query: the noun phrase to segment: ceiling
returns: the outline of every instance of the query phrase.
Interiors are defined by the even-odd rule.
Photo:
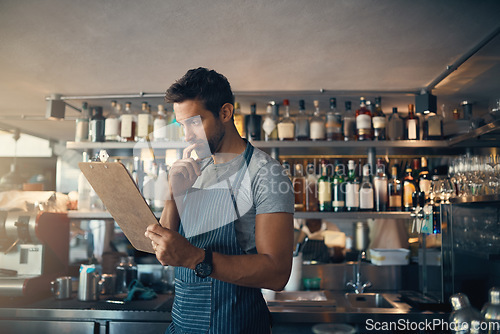
[[[398,92],[416,92],[428,85],[452,64],[499,27],[500,1],[452,0],[322,0],[254,0],[250,1],[198,0],[103,0],[99,1],[35,0],[0,0],[0,129],[20,128],[24,132],[60,141],[71,140],[74,136],[74,118],[78,112],[66,107],[67,120],[59,122],[41,120],[45,113],[47,96],[56,93],[68,96],[115,94],[160,93],[190,68],[201,66],[215,69],[228,78],[244,110],[251,100],[282,99],[287,97],[312,99],[318,97],[326,99],[334,94],[347,98],[358,98],[361,92],[391,92],[384,101],[386,113],[394,105],[403,106],[414,101],[412,97]],[[486,110],[500,94],[500,40],[498,36],[432,91],[440,102],[458,105],[461,99],[471,99]],[[99,99],[88,103],[109,103],[109,99]],[[259,92],[258,96],[244,92]],[[149,103],[162,102],[160,98]],[[136,107],[143,99],[137,99]]]

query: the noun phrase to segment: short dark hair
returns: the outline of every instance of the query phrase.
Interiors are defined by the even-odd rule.
[[[202,101],[206,109],[212,112],[218,118],[221,107],[226,103],[234,104],[234,96],[227,78],[213,70],[209,70],[206,68],[201,67],[188,70],[186,74],[169,87],[165,96],[165,100],[170,103],[180,103],[190,99]]]

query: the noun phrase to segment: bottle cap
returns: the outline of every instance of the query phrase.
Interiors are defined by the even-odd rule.
[[[450,303],[451,303],[454,310],[457,310],[470,306],[470,303],[468,298],[465,294],[461,293],[459,293],[452,295],[450,298]]]
[[[489,294],[489,299],[491,304],[499,305],[500,303],[500,288],[494,287],[490,289]]]
[[[283,101],[283,105],[288,106],[289,106],[289,100],[288,99],[284,99]]]

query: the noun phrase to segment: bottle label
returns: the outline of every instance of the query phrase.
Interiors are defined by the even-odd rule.
[[[133,115],[122,115],[121,118],[121,137],[124,138],[129,138],[133,136],[132,131],[132,129]]]
[[[359,184],[357,183],[347,183],[346,186],[346,207],[359,207]]]
[[[148,136],[151,123],[151,115],[147,114],[140,114],[138,115],[137,136],[140,138],[144,138]]]
[[[76,125],[75,141],[78,142],[83,141],[87,141],[89,136],[89,124],[88,120],[77,120]]]
[[[361,129],[371,129],[372,118],[369,115],[363,114],[356,116],[356,127],[358,130]]]
[[[375,196],[377,201],[377,203],[387,203],[387,195],[388,183],[387,179],[383,178],[375,178],[374,181]]]
[[[328,182],[318,182],[318,199],[319,203],[326,203],[331,202],[331,184]]]
[[[373,209],[374,207],[374,202],[373,189],[371,188],[362,188],[360,191],[360,198],[359,205],[360,209]]]
[[[411,140],[416,140],[418,135],[417,130],[418,121],[415,119],[409,119],[407,123],[408,139]]]
[[[419,181],[419,185],[420,191],[424,192],[426,194],[426,198],[428,196],[430,191],[431,185],[431,181],[427,179],[422,179]]]
[[[404,192],[403,199],[403,206],[406,207],[412,207],[413,205],[412,195],[416,190],[413,184],[412,183],[408,183],[404,185],[403,192]]]
[[[389,198],[389,207],[394,208],[401,209],[402,199],[401,195],[391,195]]]
[[[287,139],[293,139],[295,134],[294,131],[294,123],[280,123],[277,125],[278,131],[278,136],[280,140]]]
[[[386,119],[385,117],[377,116],[372,118],[373,128],[376,129],[382,129],[386,127]]]
[[[167,127],[167,123],[165,119],[155,119],[154,122],[153,127],[154,131],[153,132],[154,140],[160,140],[167,139],[168,135]]]
[[[310,127],[310,138],[313,140],[320,140],[325,139],[325,126],[323,122],[311,122]]]
[[[105,136],[108,137],[118,136],[119,134],[120,127],[120,123],[119,119],[115,118],[107,118],[105,122]]]
[[[441,130],[441,123],[439,118],[437,117],[433,117],[428,119],[428,136],[438,136],[438,137],[442,135]]]
[[[271,134],[276,127],[276,122],[270,117],[266,117],[262,125],[262,127],[264,131],[268,136],[271,135]]]

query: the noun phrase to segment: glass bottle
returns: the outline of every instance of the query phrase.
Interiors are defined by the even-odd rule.
[[[397,166],[393,165],[391,169],[391,178],[388,184],[389,206],[389,211],[401,211],[402,207],[402,186],[401,181],[398,177],[398,171]]]
[[[129,256],[130,257],[121,257],[120,262],[115,269],[116,275],[116,291],[118,294],[123,293],[128,293],[130,285],[133,280],[137,279],[138,275],[138,269],[133,257]]]
[[[306,168],[306,206],[305,210],[310,212],[314,212],[318,211],[318,177],[316,173],[316,167],[314,163],[308,162]]]
[[[377,162],[376,171],[373,182],[374,187],[375,201],[375,210],[378,212],[387,211],[388,207],[388,180],[387,176],[385,172],[385,166],[380,158],[379,158]]]
[[[359,211],[359,181],[355,173],[355,168],[356,166],[354,160],[348,160],[348,178],[346,184],[346,199],[345,205],[347,211]]]
[[[453,310],[449,318],[449,326],[453,333],[471,333],[472,323],[477,321],[481,322],[482,320],[480,313],[471,306],[468,298],[465,294],[461,293],[457,293],[450,297],[450,301]],[[475,331],[478,328],[474,328]]]
[[[250,141],[256,141],[261,140],[261,132],[262,116],[256,114],[256,104],[254,103],[250,105],[250,111],[251,109],[250,115],[246,115],[245,118],[245,122],[247,138]]]
[[[409,103],[408,108],[408,115],[405,119],[405,128],[404,126],[405,132],[405,139],[408,140],[419,140],[420,138],[420,134],[419,119],[417,115],[416,117],[414,110],[414,105]]]
[[[367,164],[363,166],[363,175],[360,188],[359,195],[360,193],[359,208],[360,210],[364,210],[373,211],[374,207],[374,188],[371,179],[370,166]]]
[[[147,139],[149,135],[152,131],[151,128],[153,124],[152,116],[150,112],[148,103],[146,102],[142,102],[142,106],[141,111],[137,116],[137,129],[135,137],[135,141],[144,140],[142,139]]]
[[[421,157],[421,164],[419,174],[419,179],[418,184],[420,191],[424,192],[425,194],[425,198],[428,199],[429,197],[430,190],[431,186],[431,176],[428,167],[428,163],[426,158],[425,157]]]
[[[105,142],[105,119],[103,113],[102,107],[98,106],[93,108],[94,112],[90,122],[89,131],[89,138],[91,142]]]
[[[327,163],[323,161],[321,165],[321,175],[318,181],[318,196],[319,212],[327,212],[332,211],[332,195],[331,191],[332,189],[331,184],[331,180],[328,172],[328,168]]]
[[[293,187],[294,191],[295,205],[295,211],[304,211],[306,206],[305,201],[306,203],[306,182],[303,171],[303,164],[295,164],[294,169],[294,176],[292,180]]]
[[[299,104],[299,113],[296,118],[295,125],[296,123],[295,130],[295,139],[298,140],[309,140],[310,138],[310,129],[309,118],[306,112],[305,107],[305,101],[300,99]]]
[[[105,140],[111,142],[116,142],[120,141],[119,133],[120,129],[120,123],[119,114],[117,114],[118,106],[117,101],[113,100],[111,103],[111,110],[107,117],[105,121]]]
[[[387,136],[389,140],[403,140],[404,138],[404,120],[399,116],[397,107],[393,107],[392,109],[392,113],[389,117],[387,127]]]
[[[295,138],[295,122],[291,119],[290,115],[289,106],[289,101],[290,100],[286,99],[282,102],[285,108],[285,113],[283,117],[277,126],[279,140],[283,141],[287,141],[294,140]]]
[[[413,193],[418,191],[418,186],[412,174],[412,169],[410,168],[406,168],[405,173],[405,175],[403,179],[403,207],[404,211],[411,211],[413,208],[413,201],[412,199]]]
[[[494,287],[489,290],[489,301],[482,307],[481,314],[486,321],[490,322],[494,322],[497,327],[496,328],[500,329],[500,290],[498,287]],[[498,331],[494,332],[498,334]]]
[[[126,102],[124,111],[120,118],[121,122],[121,126],[120,135],[122,142],[133,142],[135,138],[136,129],[137,123],[137,119],[136,115],[132,112],[131,107],[131,102]]]
[[[89,140],[89,130],[90,114],[87,102],[83,102],[80,117],[77,118],[76,121],[75,142],[84,142]]]
[[[241,107],[239,102],[235,102],[234,109],[233,118],[235,126],[240,136],[244,138],[246,137],[245,130],[245,120],[244,116],[241,112]]]
[[[372,115],[370,111],[366,106],[366,101],[364,97],[360,97],[360,108],[356,112],[356,135],[358,141],[369,140],[373,139],[372,120]]]
[[[153,140],[156,141],[167,141],[168,139],[168,128],[167,117],[164,106],[161,104],[157,105],[158,111],[155,118],[154,117],[153,126]]]
[[[310,121],[310,139],[314,141],[321,140],[325,140],[325,121],[321,114],[319,107],[319,102],[318,100],[314,100],[313,102],[315,109],[313,116]]]
[[[342,164],[338,160],[335,165],[335,169],[334,174],[332,185],[332,210],[335,212],[340,212],[344,211],[345,207],[345,185],[344,178],[345,172]]]
[[[381,97],[377,97],[376,99],[375,97],[375,107],[372,118],[373,130],[373,139],[376,140],[386,140],[386,117],[381,107]]]
[[[329,141],[344,140],[343,129],[343,114],[337,109],[336,104],[336,98],[331,97],[330,100],[330,108],[326,116],[326,139]]]
[[[92,189],[90,184],[82,172],[80,172],[78,180],[78,198],[77,207],[79,211],[90,211],[91,207],[90,200],[90,196]],[[88,152],[83,152],[82,162],[88,162]]]
[[[431,112],[424,116],[423,131],[423,140],[443,140],[443,117],[436,112]],[[443,107],[444,109],[444,104]]]
[[[274,106],[276,105],[274,101],[272,101],[268,103],[266,111],[266,116],[265,116],[262,124],[262,128],[264,132],[264,137],[265,141],[276,140],[278,139],[277,131],[277,127],[278,119],[273,111],[275,109]]]
[[[354,112],[352,110],[351,101],[346,101],[345,104],[345,110],[343,124],[344,141],[355,141],[356,139],[356,116]]]
[[[154,198],[153,207],[155,211],[162,211],[164,207],[165,202],[167,198],[168,180],[167,167],[165,163],[160,163],[158,170],[158,175],[154,184]]]

